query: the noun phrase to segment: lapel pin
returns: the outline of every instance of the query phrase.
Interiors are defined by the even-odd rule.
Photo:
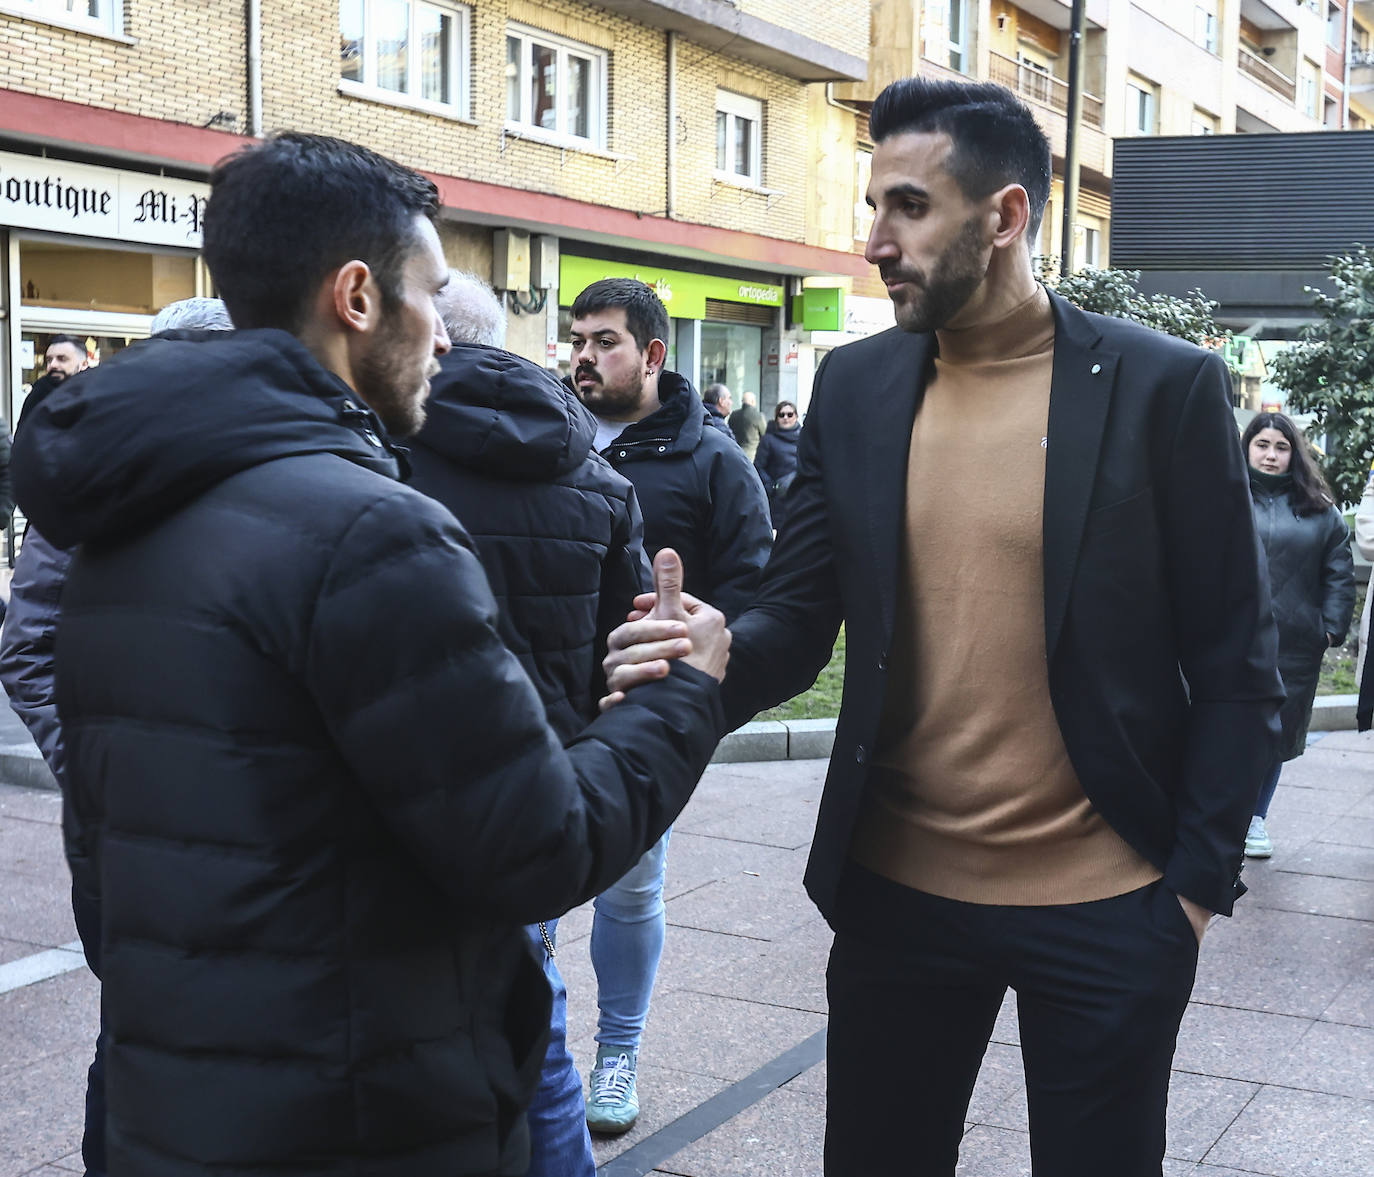
[[[1091,374],[1096,375],[1101,372],[1101,364],[1094,364],[1091,369]]]

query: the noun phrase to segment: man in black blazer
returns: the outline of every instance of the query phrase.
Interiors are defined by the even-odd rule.
[[[908,80],[889,86],[872,109],[874,223],[866,254],[890,288],[899,328],[832,352],[817,374],[791,504],[756,603],[736,620],[724,698],[730,726],[807,688],[828,661],[840,623],[848,625],[845,694],[805,885],[837,933],[829,970],[827,1174],[953,1175],[969,1097],[1006,988],[1017,990],[1035,1172],[1060,1177],[1159,1177],[1170,1065],[1206,922],[1244,891],[1239,875],[1248,812],[1274,748],[1282,689],[1274,666],[1275,641],[1224,366],[1217,356],[1134,324],[1081,312],[1037,284],[1029,255],[1050,189],[1050,147],[1026,108],[1003,87]],[[654,620],[626,625],[613,638],[612,689],[660,672]]]

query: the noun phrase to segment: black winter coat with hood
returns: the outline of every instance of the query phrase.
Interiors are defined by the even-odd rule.
[[[24,511],[61,548],[80,544],[65,586],[56,652],[58,706],[67,743],[67,783],[90,865],[73,860],[102,898],[110,1177],[198,1177],[212,1171],[254,1177],[523,1174],[529,1149],[522,1110],[538,1078],[549,1021],[549,991],[523,925],[561,913],[617,880],[673,820],[707,762],[722,723],[716,684],[687,666],[636,692],[563,749],[526,674],[499,638],[496,605],[468,536],[443,507],[397,481],[398,462],[375,416],[291,336],[273,330],[154,337],[52,392],[30,417],[15,446],[14,477]]]
[[[633,483],[644,517],[645,548],[650,557],[669,546],[683,558],[685,589],[723,611],[728,622],[740,613],[755,594],[771,549],[772,535],[767,499],[757,473],[726,427],[724,431],[707,424],[708,411],[689,382],[675,372],[663,371],[659,383],[660,409],[627,427],[601,453]]]
[[[462,523],[475,542],[500,609],[499,629],[504,642],[519,658],[548,709],[549,722],[566,742],[594,718],[606,685],[601,667],[607,633],[625,620],[635,595],[649,587],[649,571],[643,548],[642,521],[632,485],[593,450],[597,421],[576,395],[547,370],[501,349],[456,344],[431,382],[428,421],[411,448],[411,485],[445,505]]]

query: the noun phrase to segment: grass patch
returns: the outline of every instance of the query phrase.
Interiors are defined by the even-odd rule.
[[[845,661],[845,629],[841,627],[831,660],[810,690],[779,706],[759,714],[756,719],[760,721],[778,721],[831,718],[837,717],[840,709]]]
[[[1358,653],[1359,623],[1368,586],[1357,584],[1353,618],[1346,640],[1342,645],[1328,649],[1324,656],[1317,691],[1317,695],[1346,694],[1357,694],[1359,689],[1355,674]]]

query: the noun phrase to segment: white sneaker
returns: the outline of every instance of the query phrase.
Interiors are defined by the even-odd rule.
[[[1255,858],[1270,858],[1273,852],[1273,844],[1266,830],[1264,819],[1258,816],[1253,816],[1250,822],[1245,841],[1244,852],[1246,857]]]

